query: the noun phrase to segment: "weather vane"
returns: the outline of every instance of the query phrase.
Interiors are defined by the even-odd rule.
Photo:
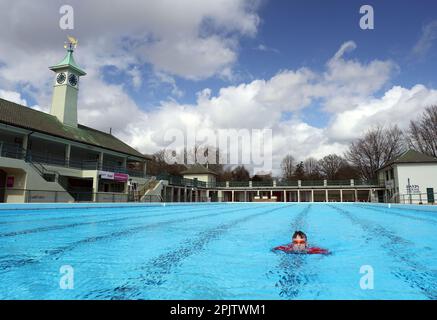
[[[71,36],[67,36],[68,41],[66,43],[65,41],[64,48],[65,48],[72,51],[73,50],[77,47],[78,41],[77,39]]]

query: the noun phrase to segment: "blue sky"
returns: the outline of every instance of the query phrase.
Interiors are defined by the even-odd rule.
[[[5,0],[0,3],[0,19],[9,27],[0,29],[0,96],[49,113],[51,99],[53,74],[46,68],[62,59],[65,52],[62,46],[68,34],[79,38],[79,45],[75,53],[76,61],[89,73],[80,80],[79,122],[107,131],[111,128],[117,136],[146,153],[151,153],[166,147],[163,138],[165,131],[171,128],[191,127],[216,129],[229,128],[269,128],[273,130],[273,159],[276,167],[285,154],[290,153],[301,159],[311,156],[319,158],[329,153],[343,153],[350,142],[374,125],[397,125],[403,129],[429,105],[437,103],[437,42],[437,3],[433,1],[409,1],[301,0],[217,0],[211,1],[179,0],[113,0],[111,7],[103,0],[88,2],[71,0],[70,4],[74,10],[75,24],[73,31],[59,29],[61,0],[32,2],[24,0]],[[373,5],[375,17],[375,30],[363,30],[359,28],[360,8],[364,4]]]
[[[182,103],[196,103],[196,93],[205,88],[210,88],[215,95],[220,88],[241,82],[249,82],[255,79],[268,79],[281,70],[306,67],[323,72],[326,63],[345,41],[352,40],[356,43],[359,49],[350,54],[351,58],[366,62],[376,59],[391,60],[398,64],[399,70],[379,93],[380,96],[389,86],[394,84],[409,87],[419,83],[432,87],[436,87],[437,51],[433,46],[421,56],[415,55],[412,50],[421,37],[426,26],[436,19],[437,3],[430,1],[366,1],[365,4],[372,5],[375,11],[375,30],[362,30],[358,23],[361,16],[359,9],[364,2],[352,0],[314,1],[300,1],[278,0],[261,2],[258,12],[261,22],[256,36],[243,38],[239,44],[238,59],[234,67],[237,79],[225,79],[216,76],[201,80],[192,81],[176,76],[176,85],[185,93],[180,97],[171,97]],[[162,100],[168,99],[171,95],[172,85],[154,85],[148,82],[146,78],[153,77],[153,71],[150,65],[141,66],[142,75],[146,80],[141,88],[130,88],[129,92],[139,105],[147,110],[154,107]],[[330,115],[323,112],[316,101],[302,115],[310,124],[320,127],[326,124]],[[127,77],[115,73],[115,79],[109,79],[108,82],[125,82]]]

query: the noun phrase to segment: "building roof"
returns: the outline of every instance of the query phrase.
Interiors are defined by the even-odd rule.
[[[0,122],[5,124],[30,130],[90,145],[145,159],[151,158],[141,153],[110,134],[79,124],[77,128],[66,125],[61,122],[53,115],[32,109],[28,107],[11,102],[0,98]]]
[[[380,170],[388,166],[390,166],[394,164],[411,163],[437,163],[437,158],[424,154],[414,150],[410,149],[405,152],[396,158],[387,162],[379,169],[377,170]]]
[[[188,167],[187,170],[181,172],[182,175],[195,174],[208,174],[217,175],[217,173],[212,170],[211,170],[200,164],[195,164]]]
[[[71,49],[67,50],[67,53],[63,60],[56,65],[50,67],[49,69],[55,71],[60,69],[69,68],[70,68],[76,71],[80,76],[86,75],[86,72],[81,69],[77,64],[74,59],[73,55],[73,51],[74,50]]]

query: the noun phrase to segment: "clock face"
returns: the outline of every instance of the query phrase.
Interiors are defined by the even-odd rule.
[[[58,84],[60,84],[64,83],[65,79],[66,81],[66,77],[65,73],[60,73],[59,75],[58,73],[56,80]]]
[[[76,75],[72,74],[70,74],[68,78],[69,84],[72,86],[76,86],[78,81],[78,77]]]

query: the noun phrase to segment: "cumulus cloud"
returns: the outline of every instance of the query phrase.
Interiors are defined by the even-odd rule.
[[[190,79],[201,79],[220,74],[232,67],[237,58],[239,38],[256,35],[259,19],[256,11],[259,1],[249,0],[222,0],[212,1],[190,0],[186,1],[170,0],[149,1],[113,0],[109,6],[106,0],[98,0],[87,2],[73,0],[68,3],[73,7],[75,16],[75,28],[71,33],[78,37],[84,66],[88,69],[109,65],[122,69],[128,69],[132,63],[140,64],[149,63],[158,71]],[[33,2],[22,0],[5,0],[0,3],[0,21],[9,28],[1,28],[0,33],[2,44],[0,51],[0,61],[5,64],[2,68],[2,78],[11,81],[28,81],[32,83],[40,83],[47,78],[42,71],[51,63],[59,58],[59,49],[65,38],[66,32],[59,28],[59,8],[65,3],[61,0],[54,0],[49,3]],[[29,66],[29,61],[37,63]],[[28,72],[28,78],[22,78]]]
[[[19,92],[3,90],[0,89],[0,98],[13,102],[19,104],[27,106],[27,102],[26,100],[22,98],[21,94]]]

